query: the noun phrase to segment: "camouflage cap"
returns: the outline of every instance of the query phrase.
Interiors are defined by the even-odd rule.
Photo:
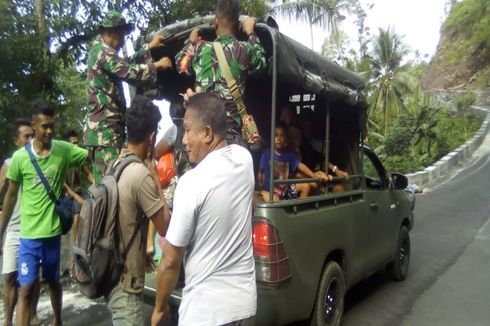
[[[100,25],[100,28],[115,28],[123,30],[126,32],[130,32],[134,28],[133,24],[129,23],[127,23],[125,19],[122,15],[122,14],[116,11],[109,11],[106,15],[106,16],[102,21]]]

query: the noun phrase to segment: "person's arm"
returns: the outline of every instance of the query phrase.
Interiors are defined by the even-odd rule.
[[[164,57],[154,63],[140,64],[132,63],[120,57],[113,51],[105,51],[101,60],[101,66],[104,71],[110,75],[115,76],[117,79],[125,81],[133,85],[142,82],[151,81],[156,79],[156,71],[173,68],[171,61],[168,57]]]
[[[7,164],[4,163],[0,169],[0,192],[4,187],[4,186],[7,180],[6,176],[8,168]]]
[[[250,62],[248,68],[249,72],[260,71],[266,67],[265,52],[264,48],[261,44],[259,38],[255,34],[254,27],[255,29],[255,18],[251,17],[247,17],[243,22],[242,29],[248,37],[248,39],[245,43],[250,59]]]
[[[345,179],[349,179],[349,174],[346,172],[338,168],[338,166],[333,164],[334,163],[328,162],[328,169],[332,171],[336,176],[340,177],[344,177]]]
[[[83,170],[87,179],[90,185],[94,183],[94,177],[92,171],[91,172],[87,165],[84,164],[83,166]],[[90,161],[91,160],[87,159],[86,162]]]
[[[153,152],[150,151],[148,155],[148,166],[158,196],[164,205],[153,215],[149,217],[156,230],[161,236],[165,236],[167,231],[170,220],[170,214],[168,206],[164,198],[159,179],[156,169],[155,162],[153,158]]]
[[[200,29],[194,28],[191,32],[189,38],[186,42],[186,45],[182,49],[182,50],[177,53],[175,57],[175,63],[177,71],[181,74],[192,75],[196,72],[193,71],[192,63],[197,51],[197,49],[202,40],[201,33]]]
[[[176,142],[177,134],[177,127],[174,123],[168,129],[163,136],[159,141],[155,147],[154,151],[154,155],[157,160],[164,154],[169,152],[173,150],[175,142]]]
[[[153,262],[153,257],[155,253],[155,246],[154,244],[155,240],[155,236],[156,230],[154,225],[152,221],[150,219],[147,235],[146,255],[145,264],[145,269],[146,273],[150,273],[154,271],[155,265],[154,260]]]
[[[148,63],[152,61],[151,50],[157,48],[163,47],[164,43],[164,36],[157,34],[155,34],[150,42],[145,44],[132,55],[128,57],[128,63],[134,64],[132,63],[141,64]]]
[[[9,180],[9,184],[7,192],[4,199],[3,207],[2,212],[2,216],[0,220],[0,254],[3,254],[2,250],[3,246],[3,240],[5,231],[10,220],[17,200],[19,185],[18,183],[12,180]]]
[[[84,199],[79,195],[66,183],[64,183],[64,187],[67,194],[71,197],[80,205],[82,205],[84,201]]]
[[[154,310],[152,315],[151,324],[153,326],[158,325],[166,312],[169,298],[171,293],[177,284],[183,259],[187,247],[177,247],[167,242],[164,246],[164,250],[165,254],[164,259],[161,260],[158,268],[157,281],[157,290]]]
[[[262,189],[262,188],[264,184],[264,174],[262,170],[259,170],[257,176],[257,182],[260,189]]]
[[[67,183],[64,183],[65,192],[71,197],[80,205],[82,205],[84,201],[84,199],[79,195],[70,187],[69,187]],[[73,222],[72,231],[74,243],[78,242],[77,241],[77,239],[79,220],[79,212],[76,212],[73,217]]]
[[[300,172],[309,178],[320,178],[324,180],[322,181],[330,181],[331,179],[330,175],[329,177],[328,175],[315,173],[308,168],[304,163],[300,162],[298,165],[298,171]]]
[[[161,139],[157,144],[155,147],[155,158],[158,159],[163,155],[173,150],[173,146],[168,143],[165,139]]]

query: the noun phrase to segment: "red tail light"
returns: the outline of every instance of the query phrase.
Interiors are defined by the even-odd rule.
[[[288,261],[289,258],[284,249],[284,247],[275,227],[265,220],[255,220],[253,224],[253,244],[256,267],[256,277],[258,282],[269,283],[278,283],[290,278],[291,275],[289,270]]]

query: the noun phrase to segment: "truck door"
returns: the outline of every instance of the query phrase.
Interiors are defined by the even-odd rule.
[[[394,244],[393,243],[394,236],[398,231],[398,225],[395,214],[396,210],[396,202],[390,189],[385,170],[376,156],[371,150],[364,150],[363,161],[364,181],[365,179],[364,197],[367,207],[367,211],[369,223],[369,246],[370,250],[369,255],[370,256],[369,263],[370,267],[374,268],[384,261],[390,258],[393,251]]]

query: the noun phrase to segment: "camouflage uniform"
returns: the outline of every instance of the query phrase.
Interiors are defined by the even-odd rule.
[[[222,98],[227,99],[227,133],[230,138],[241,138],[241,133],[242,121],[227,85],[226,81],[220,70],[218,60],[214,51],[213,43],[201,40],[194,44],[187,44],[176,56],[176,65],[178,72],[196,76],[195,86],[200,86],[203,92],[210,91],[216,91],[220,93]],[[266,67],[265,52],[256,34],[250,35],[247,42],[241,42],[232,36],[223,34],[218,36],[215,41],[221,43],[232,74],[238,85],[242,96],[245,94],[245,86],[248,74],[257,71],[261,70]]]
[[[156,81],[156,67],[152,62],[148,44],[146,44],[130,58],[121,58],[117,55],[116,50],[105,44],[102,37],[98,37],[92,45],[88,58],[87,68],[88,90],[88,111],[85,119],[84,132],[84,144],[91,148],[94,165],[93,173],[96,182],[100,181],[109,162],[117,158],[118,153],[125,143],[125,115],[126,105],[121,82],[136,83]],[[111,28],[128,27],[123,17],[118,12],[109,12],[107,17],[102,23],[102,27]]]

